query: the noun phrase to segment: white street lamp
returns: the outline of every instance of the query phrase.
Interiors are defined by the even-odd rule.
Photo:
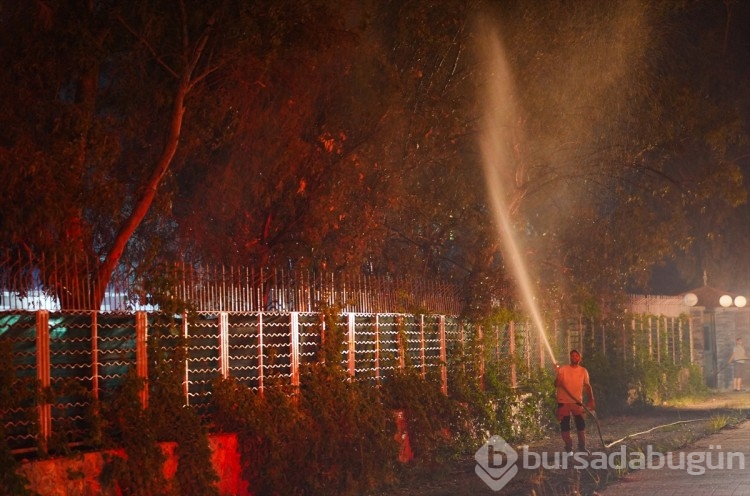
[[[696,305],[698,301],[698,298],[696,294],[692,293],[686,293],[683,298],[683,302],[686,306],[690,306],[691,307]]]

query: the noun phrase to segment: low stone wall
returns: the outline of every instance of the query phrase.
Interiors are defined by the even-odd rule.
[[[98,480],[104,465],[103,454],[126,457],[124,450],[110,450],[105,452],[97,452],[83,453],[70,457],[23,462],[19,471],[29,479],[29,488],[42,496],[85,496],[104,495],[109,496],[108,492],[104,492]],[[222,496],[250,496],[247,483],[241,479],[241,464],[237,436],[233,434],[209,435],[209,443],[212,450],[212,463],[220,480],[218,488]],[[162,449],[167,458],[163,468],[165,477],[170,481],[177,471],[177,459],[175,455],[176,443],[162,443]]]

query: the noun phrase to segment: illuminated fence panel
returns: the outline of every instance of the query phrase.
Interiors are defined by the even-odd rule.
[[[440,315],[424,315],[422,324],[423,326],[423,350],[425,369],[426,374],[433,374],[437,373],[442,365],[441,360],[440,318]]]
[[[131,369],[147,379],[150,350],[143,346],[147,334],[163,358],[184,376],[185,403],[196,408],[204,419],[210,417],[213,381],[220,377],[231,377],[260,394],[265,387],[300,385],[300,367],[319,361],[322,340],[341,336],[341,363],[351,379],[374,385],[407,366],[431,377],[441,377],[443,390],[449,394],[450,367],[460,367],[467,377],[481,379],[486,373],[509,369],[511,386],[523,385],[522,373],[541,364],[542,343],[532,324],[521,322],[480,326],[463,322],[457,318],[433,314],[417,315],[394,313],[342,313],[334,317],[336,329],[326,329],[322,314],[315,312],[289,312],[223,311],[199,312],[188,317],[157,313],[49,312],[42,310],[35,312],[0,312],[0,344],[5,362],[12,365],[19,404],[2,412],[7,443],[15,453],[50,448],[53,452],[60,447],[44,441],[57,439],[70,444],[86,444],[91,430],[87,414],[94,398],[109,402]],[[690,360],[690,328],[673,318],[660,321],[643,317],[598,328],[584,319],[570,319],[553,322],[549,329],[560,359],[565,361],[570,345],[599,348],[601,335],[613,340],[606,349],[617,345],[615,357],[642,360],[659,353],[662,359],[683,363]],[[49,403],[37,403],[40,387],[50,385]]]
[[[262,352],[263,364],[262,368],[265,382],[289,384],[292,377],[291,343],[290,314],[279,312],[268,312],[263,314],[263,343]]]
[[[603,351],[602,344],[605,340],[602,326],[597,325],[593,318],[584,318],[583,324],[584,330],[584,347],[582,351],[588,356]]]
[[[182,369],[183,390],[185,395],[187,394],[187,370],[185,366],[186,351],[185,348],[184,325],[183,316],[160,313],[152,313],[147,315],[147,327],[149,339],[154,340],[160,354],[160,358],[166,366],[172,366],[176,372]],[[150,359],[149,362],[154,363]]]
[[[566,359],[570,350],[575,349],[582,351],[582,339],[580,322],[576,319],[564,319],[562,322],[564,331],[562,335],[564,338],[560,344],[560,349],[564,352]]]
[[[368,381],[375,384],[380,372],[379,369],[379,352],[377,338],[378,336],[376,324],[377,319],[375,314],[352,314],[356,317],[353,319],[354,327],[354,345],[353,349],[354,357],[354,379],[361,381]]]
[[[662,320],[664,327],[664,351],[666,359],[671,363],[679,363],[678,356],[679,356],[678,333],[676,323],[677,319],[673,318],[665,317]]]
[[[421,316],[417,315],[403,315],[403,332],[404,340],[403,345],[406,356],[406,366],[409,366],[421,369],[423,358],[423,350]]]
[[[488,340],[492,348],[491,352],[494,352],[494,357],[498,362],[504,357],[508,357],[512,355],[511,336],[510,327],[508,324],[495,324],[487,328],[488,336]]]
[[[15,371],[15,376],[18,382],[17,387],[12,393],[22,399],[19,407],[7,410],[4,416],[4,426],[6,441],[10,449],[16,451],[25,451],[36,446],[36,430],[37,420],[34,415],[35,411],[35,392],[37,388],[36,351],[36,314],[31,312],[19,312],[0,315],[0,336],[3,340],[3,360],[9,360]],[[7,352],[11,357],[6,357]]]
[[[261,314],[257,312],[247,313],[242,312],[229,314],[229,337],[228,341],[229,351],[229,376],[235,379],[240,383],[257,392],[262,384],[261,369],[261,363],[259,359],[261,343],[261,325],[262,321]]]
[[[128,369],[136,366],[135,320],[133,314],[111,313],[113,314],[99,313],[98,318],[98,337],[97,341],[98,355],[98,382],[100,390],[99,394],[101,399],[106,400],[110,399],[123,382]]]
[[[459,343],[462,339],[462,335],[463,331],[462,327],[463,325],[459,319],[452,317],[446,317],[445,322],[446,341],[449,343]]]
[[[337,333],[341,338],[340,347],[341,345],[341,360],[340,362],[343,369],[351,372],[349,337],[349,322],[350,318],[348,314],[340,314],[335,317],[335,324]],[[326,335],[324,339],[329,341],[335,334],[330,329],[326,329]]]
[[[672,323],[673,335],[676,342],[674,342],[673,347],[677,350],[675,358],[676,363],[690,363],[690,330],[688,325],[679,319],[671,319]]]
[[[77,312],[52,315],[49,320],[50,385],[53,392],[53,402],[51,406],[51,432],[66,432],[66,442],[75,444],[84,443],[88,435],[89,411],[93,394],[94,375],[92,371],[94,360],[92,354],[92,319],[96,318],[92,312]]]
[[[447,365],[450,371],[454,367],[465,367],[463,358],[464,342],[463,344],[464,334],[464,324],[455,318],[445,318],[446,352]],[[449,380],[451,376],[449,374],[447,379]]]
[[[530,364],[530,354],[532,349],[531,342],[531,328],[528,322],[518,322],[515,326],[515,331],[514,333],[516,345],[515,347],[516,365],[526,369]]]
[[[638,361],[643,361],[645,357],[650,356],[650,350],[649,348],[651,340],[650,327],[647,322],[642,319],[632,319],[630,332],[631,334],[632,359]]]
[[[298,319],[299,325],[299,355],[301,364],[312,363],[316,362],[318,358],[321,341],[322,315],[314,312],[301,312]]]
[[[188,387],[187,400],[188,404],[194,407],[202,414],[206,414],[211,400],[212,381],[221,376],[220,369],[220,346],[219,314],[214,312],[199,312],[198,317],[189,323],[187,335],[187,346],[188,350],[187,365],[187,381]]]
[[[467,360],[468,356],[474,351],[478,343],[477,336],[481,327],[473,324],[465,323],[458,326],[454,330],[455,341],[448,341],[449,355],[449,360],[456,362],[451,366],[460,366],[462,373],[468,377],[479,377],[479,369],[476,362],[472,360]]]
[[[402,315],[398,314],[378,314],[379,358],[379,369],[381,377],[385,377],[392,376],[400,366],[399,330],[401,323]]]

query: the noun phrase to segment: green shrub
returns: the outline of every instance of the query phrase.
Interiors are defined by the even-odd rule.
[[[0,406],[0,456],[0,493],[24,496],[35,494],[27,488],[29,482],[27,478],[17,472],[19,465],[9,446],[4,427],[11,411],[31,405],[36,394],[37,387],[28,387],[27,381],[19,380],[16,375],[10,342],[0,338]]]
[[[444,395],[436,378],[423,378],[415,368],[405,368],[384,381],[382,388],[385,406],[392,411],[401,410],[405,412],[410,442],[416,461],[427,462],[443,461],[455,455],[452,444],[452,438],[463,426],[464,422],[460,422],[461,412],[456,402]]]
[[[127,374],[124,382],[111,402],[105,403],[102,407],[104,431],[104,442],[106,446],[123,448],[126,454],[125,458],[114,455],[107,456],[101,476],[104,487],[111,488],[117,487],[123,494],[148,495],[218,496],[217,483],[219,479],[211,462],[211,452],[208,440],[208,433],[199,416],[192,408],[184,405],[180,364],[184,355],[184,344],[178,345],[172,357],[160,345],[157,337],[149,339],[149,399],[147,408],[142,408],[140,394],[147,382],[137,377],[132,369]],[[166,459],[160,446],[161,442],[175,442],[178,467],[174,479],[168,482],[163,475],[163,466]]]
[[[295,494],[359,494],[381,483],[393,480],[397,459],[397,446],[394,439],[395,427],[378,389],[369,384],[350,381],[340,365],[342,335],[335,319],[335,311],[325,313],[326,332],[319,358],[320,362],[302,367],[299,391],[283,383],[283,379],[268,378],[262,395],[232,378],[217,380],[214,386],[213,401],[217,428],[227,432],[236,432],[240,441],[243,478],[249,483],[251,492],[258,495]]]

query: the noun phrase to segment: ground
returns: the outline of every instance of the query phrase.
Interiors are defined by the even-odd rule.
[[[717,392],[700,397],[665,405],[636,409],[625,414],[598,418],[601,438],[594,419],[589,419],[587,428],[590,451],[610,453],[620,450],[620,445],[625,445],[628,451],[643,449],[649,444],[653,451],[665,452],[679,449],[722,428],[727,429],[750,417],[750,392]],[[627,472],[610,469],[547,469],[521,470],[500,490],[495,492],[474,472],[478,462],[472,457],[448,465],[418,470],[406,481],[379,494],[419,496],[518,495],[550,496],[577,495],[595,495],[597,490],[618,479],[629,477]],[[562,446],[557,432],[550,432],[546,438],[528,444],[527,452],[547,453],[551,461]],[[512,446],[518,453],[522,453],[522,446]]]

